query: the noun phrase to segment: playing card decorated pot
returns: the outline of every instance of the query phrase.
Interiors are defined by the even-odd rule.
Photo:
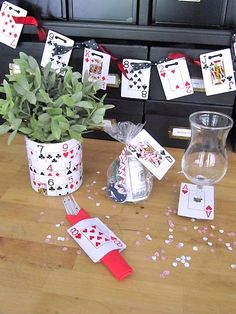
[[[76,191],[81,186],[83,179],[82,147],[80,142],[73,139],[60,143],[45,144],[33,141],[25,137],[27,155],[29,164],[29,171],[32,188],[37,192],[43,194],[43,195],[54,196],[66,195]]]

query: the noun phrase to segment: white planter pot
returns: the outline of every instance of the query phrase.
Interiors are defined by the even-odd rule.
[[[81,186],[83,178],[82,147],[81,143],[73,139],[61,143],[49,144],[39,143],[26,138],[25,138],[27,154],[29,165],[29,169],[32,188],[37,192],[45,195],[52,196],[66,195],[76,191]]]

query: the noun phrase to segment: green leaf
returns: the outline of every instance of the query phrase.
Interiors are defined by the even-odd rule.
[[[61,130],[59,126],[59,122],[55,119],[53,118],[51,121],[51,130],[53,135],[56,140],[59,140],[61,135]]]
[[[12,94],[10,86],[6,80],[3,80],[3,85],[7,98],[12,99]]]
[[[103,120],[103,119],[105,112],[105,108],[100,108],[96,110],[93,114],[91,118],[91,119],[93,122],[98,124],[102,122]]]
[[[20,127],[19,130],[21,133],[28,135],[31,133],[32,133],[32,129],[25,127]]]
[[[22,121],[22,119],[16,118],[14,120],[13,118],[11,122],[12,126],[11,124],[12,129],[17,130],[19,127]]]
[[[34,81],[35,85],[36,88],[40,88],[41,84],[41,73],[39,67],[37,67],[35,71],[35,77]]]
[[[29,90],[29,84],[25,76],[24,76],[20,74],[19,74],[16,76],[16,80],[19,85],[26,90]]]
[[[94,107],[92,103],[88,101],[81,101],[77,103],[76,106],[78,106],[82,108],[93,109]]]
[[[51,118],[48,113],[43,113],[39,115],[38,118],[39,121],[46,124],[49,123]]]
[[[70,108],[66,107],[66,113],[67,117],[69,117],[70,118],[75,116],[75,114]]]
[[[9,135],[8,140],[7,144],[8,143],[9,146],[11,144],[17,133],[17,130],[15,130]]]
[[[0,127],[0,135],[2,135],[6,133],[10,130],[11,130],[11,126],[10,126],[7,124],[2,124]]]
[[[15,90],[17,93],[18,94],[22,96],[26,95],[27,91],[20,85],[18,83],[14,83],[13,86]]]
[[[81,133],[87,129],[88,128],[84,125],[74,125],[70,127],[70,130],[74,131],[78,133]]]
[[[36,104],[36,97],[34,93],[30,91],[27,91],[25,95],[26,99],[30,102],[28,103],[35,104]]]
[[[28,61],[30,66],[33,71],[34,71],[38,68],[38,64],[36,60],[32,56],[28,56]]]
[[[82,142],[83,138],[82,139],[82,134],[80,133],[78,133],[72,130],[69,130],[69,134],[71,138],[79,141]]]
[[[42,89],[40,89],[39,92],[40,95],[42,100],[41,101],[47,104],[48,103],[52,103],[52,99],[50,98],[48,93]]]
[[[78,102],[81,101],[83,95],[82,91],[79,91],[77,92],[71,96],[71,97],[75,104],[76,103]]]
[[[62,95],[62,99],[65,104],[70,107],[73,107],[74,103],[73,99],[68,95],[64,95],[63,97]]]
[[[62,114],[62,109],[60,108],[46,108],[46,112],[51,116],[60,115]]]

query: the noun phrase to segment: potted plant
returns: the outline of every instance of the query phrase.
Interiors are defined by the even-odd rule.
[[[90,82],[85,75],[82,84],[80,72],[73,72],[71,67],[67,68],[63,77],[52,68],[50,62],[42,69],[33,57],[21,52],[18,59],[13,60],[13,69],[3,82],[0,88],[0,92],[6,95],[0,102],[0,113],[5,121],[0,127],[0,134],[9,133],[8,141],[9,145],[17,133],[25,135],[31,182],[33,189],[47,195],[64,195],[74,191],[82,184],[82,152],[81,143],[83,134],[94,129],[101,128],[105,112],[114,106],[104,104],[105,95],[99,99],[96,94],[100,87],[100,82]]]

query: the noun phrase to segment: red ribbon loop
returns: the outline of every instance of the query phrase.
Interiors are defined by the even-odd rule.
[[[168,55],[168,59],[173,60],[179,58],[185,58],[188,63],[192,63],[198,66],[201,66],[200,60],[198,59],[193,59],[190,57],[181,52],[176,52],[172,53],[169,53]]]
[[[116,57],[112,55],[100,44],[99,46],[99,50],[102,51],[102,52],[107,54],[110,55],[112,61],[114,61],[117,65],[117,66],[120,71],[125,77],[125,78],[129,79],[126,72],[124,68],[121,60],[120,60]]]
[[[43,28],[39,26],[38,20],[33,17],[34,16],[19,17],[13,16],[13,18],[16,24],[32,25],[38,28],[38,37],[40,41],[45,41],[46,39],[46,34]]]

